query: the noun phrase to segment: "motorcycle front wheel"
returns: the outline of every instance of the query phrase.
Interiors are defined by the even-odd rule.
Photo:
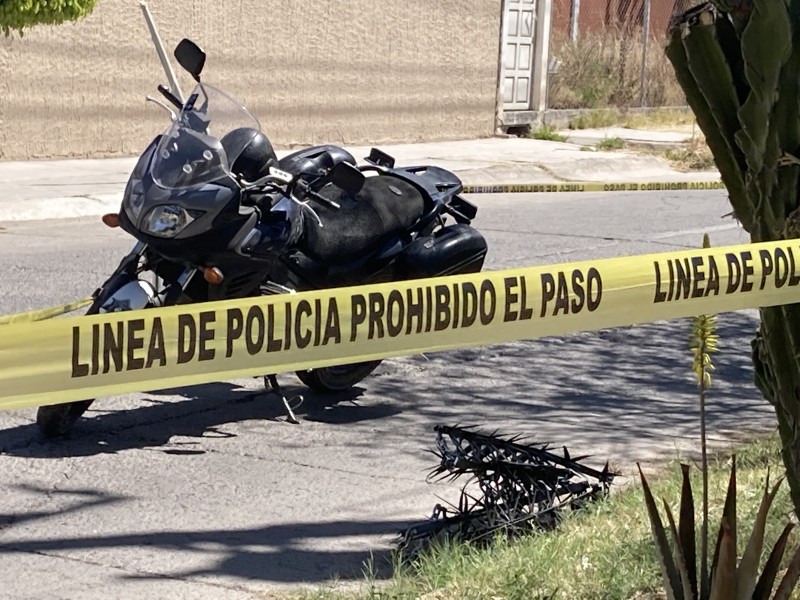
[[[94,399],[85,400],[52,405],[40,406],[37,411],[36,422],[42,434],[47,438],[53,438],[66,436],[89,407],[93,403]],[[97,307],[93,306],[87,310],[86,315],[98,313]]]
[[[369,375],[381,364],[382,360],[370,361],[295,372],[301,382],[313,390],[320,392],[340,392],[351,388]]]

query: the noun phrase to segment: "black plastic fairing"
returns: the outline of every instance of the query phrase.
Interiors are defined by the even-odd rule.
[[[308,182],[325,176],[336,165],[343,162],[356,165],[356,160],[349,152],[337,146],[329,145],[320,145],[298,151],[284,157],[279,162],[279,168],[295,176],[300,177]],[[325,181],[320,181],[320,186],[324,185]]]

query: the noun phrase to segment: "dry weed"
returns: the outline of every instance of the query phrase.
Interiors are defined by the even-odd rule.
[[[557,36],[552,40],[551,53],[560,63],[558,72],[551,76],[548,107],[552,109],[616,107],[625,108],[640,105],[642,84],[641,79],[642,58],[644,47],[640,28],[618,27],[595,33],[587,34],[574,43],[566,36]],[[652,38],[648,44],[644,88],[644,106],[681,106],[686,104],[684,96],[675,78],[672,68],[663,51],[663,41]]]

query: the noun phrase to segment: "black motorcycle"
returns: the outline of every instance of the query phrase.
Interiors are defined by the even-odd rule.
[[[233,98],[199,80],[206,54],[190,40],[183,40],[174,51],[176,59],[198,82],[185,103],[161,85],[159,91],[178,111],[166,132],[153,140],[140,158],[127,184],[120,212],[102,217],[107,226],[120,226],[139,241],[95,295],[88,314],[111,312],[383,282],[423,278],[480,271],[488,247],[482,235],[469,226],[477,208],[460,196],[461,182],[453,173],[431,166],[396,168],[393,158],[374,148],[362,167],[344,148],[328,145],[307,148],[278,160],[256,119]],[[370,374],[381,361],[372,361],[297,372],[301,381],[314,390],[328,392],[347,390]],[[38,408],[37,423],[47,437],[65,435],[93,401],[87,400]],[[294,416],[273,374],[266,381],[282,398],[292,420]],[[447,215],[455,221],[446,225]]]

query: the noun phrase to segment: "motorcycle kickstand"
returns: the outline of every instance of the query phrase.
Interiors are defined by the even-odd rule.
[[[267,389],[281,398],[282,401],[287,412],[287,422],[294,424],[300,424],[300,421],[296,417],[290,402],[283,393],[275,375],[266,375],[264,378],[264,384]],[[299,407],[304,400],[302,395],[299,395],[292,398],[291,402],[296,402],[296,406]]]

